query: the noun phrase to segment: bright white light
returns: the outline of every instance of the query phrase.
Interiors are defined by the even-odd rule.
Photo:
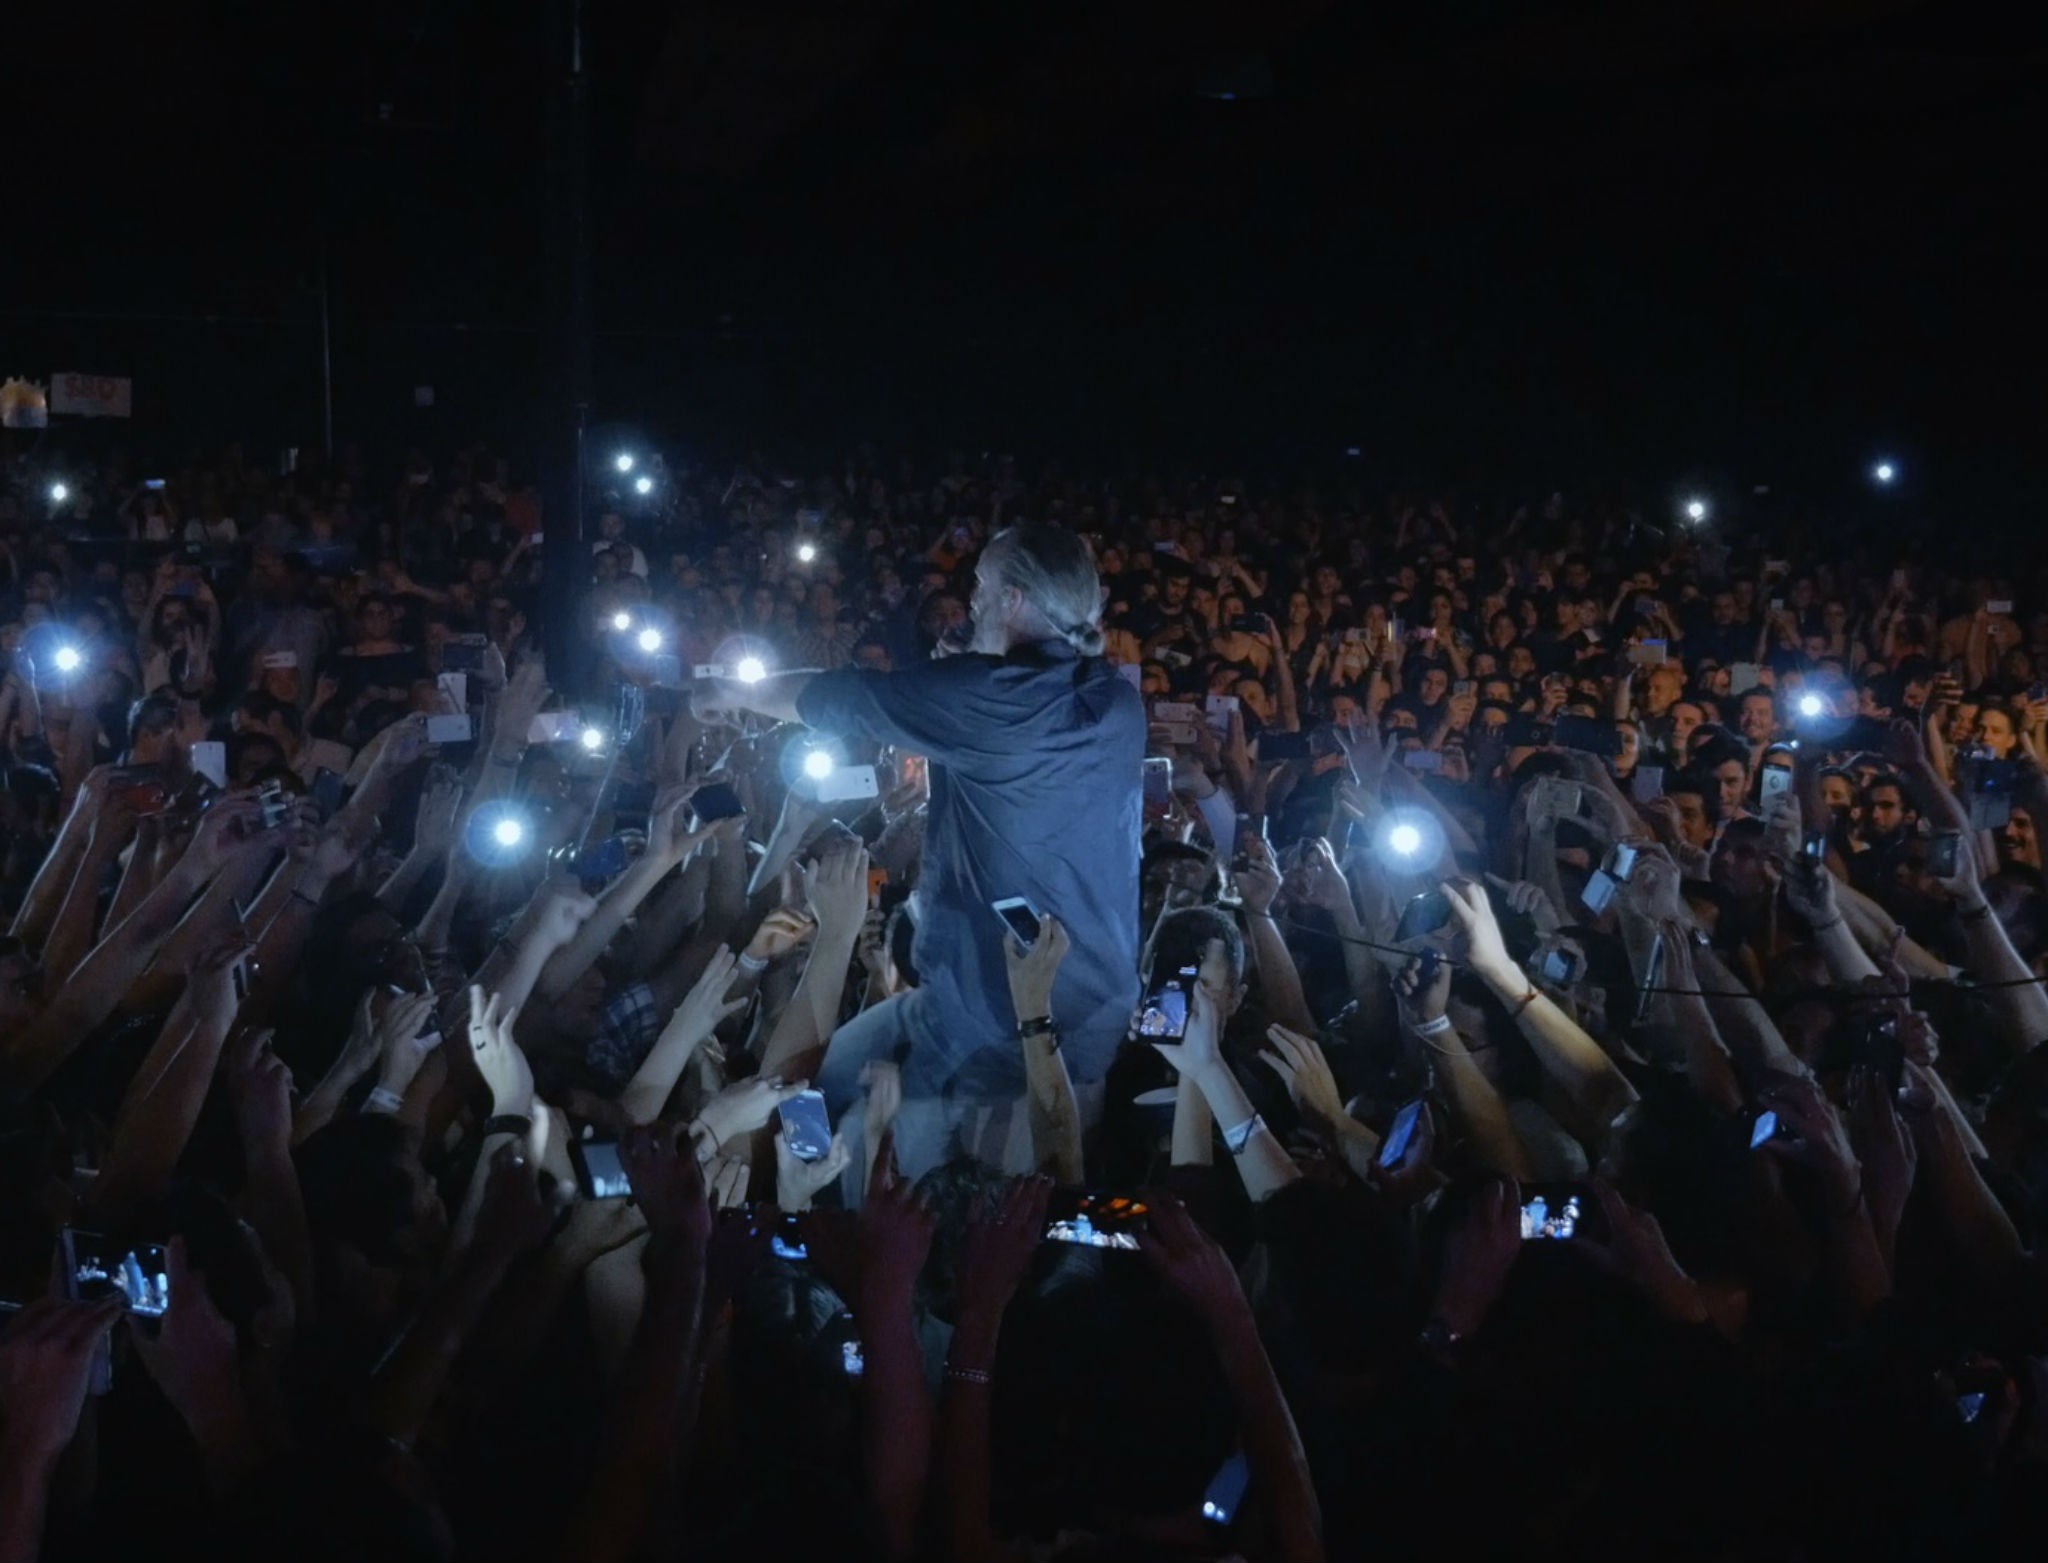
[[[69,674],[78,670],[82,665],[84,659],[81,653],[74,647],[66,645],[58,648],[53,657],[54,666],[61,673]]]
[[[622,474],[631,472],[635,464],[635,457],[629,453],[619,453],[614,459],[613,463],[616,470]]]
[[[835,761],[830,753],[822,749],[812,749],[805,754],[802,766],[805,776],[813,780],[822,780],[830,776],[835,768]]]
[[[62,481],[52,482],[49,488],[49,498],[56,503],[62,503],[68,499],[70,492],[68,485]]]
[[[1404,857],[1412,857],[1422,848],[1422,835],[1419,829],[1409,824],[1399,824],[1390,829],[1387,839],[1390,850]]]
[[[1817,694],[1807,693],[1800,696],[1797,703],[1799,715],[1810,718],[1820,717],[1826,711],[1826,702]]]
[[[1873,475],[1878,483],[1889,484],[1895,479],[1896,469],[1892,463],[1887,461],[1878,463],[1874,469]]]
[[[604,743],[604,733],[598,727],[584,727],[580,735],[580,742],[583,748],[593,752],[601,749]]]
[[[492,828],[492,838],[499,846],[509,848],[518,846],[524,840],[525,828],[522,822],[509,816],[498,820]]]
[[[1685,514],[1691,520],[1697,522],[1702,520],[1706,517],[1708,507],[1702,499],[1694,499],[1687,502],[1685,506]]]
[[[615,612],[611,621],[613,629],[620,632],[628,631],[632,625],[632,617],[630,613],[622,609]]]
[[[814,544],[806,542],[799,545],[796,551],[799,562],[809,563],[815,560],[818,551]]]
[[[651,493],[655,487],[653,477],[642,475],[634,481],[635,492],[643,496]]]
[[[652,654],[659,651],[663,643],[663,636],[658,629],[650,626],[642,629],[636,637],[636,643],[641,651]]]
[[[738,681],[745,684],[756,684],[767,678],[767,670],[764,662],[757,656],[747,656],[740,659],[735,668],[735,676]]]

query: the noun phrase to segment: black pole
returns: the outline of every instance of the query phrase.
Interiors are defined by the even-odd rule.
[[[586,436],[591,404],[591,319],[587,101],[582,32],[583,0],[545,0],[550,59],[562,61],[561,79],[551,101],[548,131],[545,208],[551,259],[550,294],[543,326],[547,430],[542,442],[543,568],[539,629],[553,687],[562,692],[583,693],[592,651],[586,600],[592,562],[585,538]]]

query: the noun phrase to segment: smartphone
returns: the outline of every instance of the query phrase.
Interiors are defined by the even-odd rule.
[[[1218,718],[1226,727],[1228,715],[1239,710],[1240,702],[1237,696],[1210,694],[1205,701],[1205,711],[1211,719],[1211,726],[1218,725]]]
[[[1611,758],[1621,755],[1623,745],[1618,727],[1614,720],[1567,714],[1557,717],[1552,724],[1551,742],[1555,747],[1567,748]]]
[[[620,835],[613,835],[577,855],[574,865],[576,876],[586,887],[600,885],[623,871],[628,866],[629,856],[626,841]]]
[[[296,670],[299,664],[296,653],[291,651],[276,651],[263,654],[261,664],[264,671],[281,671]]]
[[[1441,773],[1443,766],[1443,758],[1439,751],[1422,748],[1403,751],[1402,761],[1405,768],[1420,773]]]
[[[1985,607],[1988,614],[1999,616],[2009,616],[2013,610],[2013,603],[2009,600],[1987,600]]]
[[[1791,1131],[1781,1121],[1775,1110],[1765,1109],[1758,1113],[1752,1125],[1749,1141],[1750,1149],[1755,1150],[1774,1139],[1791,1138]]]
[[[1826,856],[1828,843],[1828,833],[1824,830],[1807,831],[1802,839],[1801,855],[1805,860],[1815,863],[1824,862]]]
[[[1665,767],[1643,765],[1637,767],[1631,778],[1630,786],[1632,799],[1638,803],[1647,803],[1664,795]]]
[[[803,1263],[808,1261],[808,1249],[801,1232],[799,1217],[794,1213],[785,1215],[778,1229],[770,1235],[769,1252],[774,1258],[790,1263]]]
[[[323,822],[331,819],[341,808],[344,779],[340,773],[324,767],[316,770],[310,792]]]
[[[1760,797],[1766,801],[1791,792],[1793,785],[1793,772],[1790,767],[1764,766],[1760,779]]]
[[[816,783],[816,795],[819,802],[829,803],[875,799],[879,794],[879,785],[875,767],[871,765],[837,766],[831,773]]]
[[[1036,944],[1040,932],[1042,916],[1027,899],[1014,897],[991,902],[992,909],[1023,946],[1029,948]]]
[[[2026,701],[2030,704],[2040,704],[2048,701],[2048,683],[2036,683],[2029,686],[2025,694]]]
[[[1566,948],[1554,946],[1545,951],[1538,965],[1538,974],[1547,982],[1558,987],[1570,987],[1578,981],[1581,971],[1580,961]]]
[[[427,738],[430,743],[441,744],[457,744],[471,741],[473,737],[473,720],[467,713],[430,715],[427,719]]]
[[[1395,933],[1395,943],[1405,943],[1434,934],[1450,923],[1452,916],[1449,898],[1441,887],[1421,893],[1406,903],[1401,912]]]
[[[1668,660],[1668,642],[1663,639],[1646,639],[1634,643],[1629,647],[1627,655],[1629,663],[1637,666],[1650,667],[1660,666]]]
[[[701,824],[744,816],[747,810],[733,787],[724,783],[712,783],[698,789],[692,799],[692,806]]]
[[[1644,974],[1639,989],[1634,1019],[1637,1024],[1641,1023],[1650,1003],[1662,985],[1665,960],[1665,951],[1663,935],[1661,931],[1654,936],[1646,962]]]
[[[1424,1099],[1418,1098],[1404,1105],[1397,1113],[1379,1150],[1375,1163],[1383,1170],[1392,1170],[1398,1167],[1406,1157],[1425,1107]]]
[[[1159,701],[1154,703],[1148,719],[1153,725],[1185,725],[1191,727],[1200,719],[1201,710],[1192,703],[1172,701]]]
[[[1062,1197],[1057,1195],[1043,1236],[1044,1240],[1081,1246],[1136,1251],[1139,1246],[1137,1235],[1148,1228],[1149,1207],[1131,1197],[1079,1193]]]
[[[579,1188],[586,1199],[605,1200],[631,1197],[631,1188],[618,1142],[608,1138],[569,1139],[568,1148]]]
[[[1174,722],[1155,725],[1161,742],[1177,747],[1191,747],[1198,741],[1196,727],[1189,723]]]
[[[1582,1190],[1572,1184],[1546,1187],[1525,1187],[1520,1220],[1522,1241],[1568,1241],[1577,1236],[1585,1220],[1587,1200]]]
[[[1230,1456],[1218,1471],[1205,1491],[1202,1506],[1202,1515],[1205,1520],[1220,1527],[1228,1527],[1233,1523],[1248,1486],[1250,1473],[1247,1457],[1240,1451]]]
[[[792,1153],[801,1161],[812,1162],[820,1160],[829,1153],[832,1141],[832,1130],[823,1093],[816,1090],[806,1090],[780,1104],[778,1112],[785,1141]]]
[[[1145,810],[1152,815],[1163,815],[1170,811],[1172,803],[1172,763],[1170,759],[1159,757],[1147,757],[1143,763],[1143,801]]]
[[[226,747],[224,741],[197,741],[190,746],[189,754],[192,771],[202,776],[216,788],[225,789],[227,785]]]
[[[292,812],[292,799],[285,794],[281,783],[275,779],[261,783],[256,796],[260,806],[262,827],[267,830],[280,827],[288,821]]]
[[[1191,992],[1199,976],[1199,967],[1185,966],[1155,982],[1143,997],[1135,1025],[1135,1034],[1140,1038],[1175,1040],[1185,1035]]]
[[[1946,879],[1956,876],[1960,866],[1961,834],[1954,831],[1942,831],[1934,834],[1930,841],[1927,858],[1928,870],[1935,878]]]
[[[472,645],[451,641],[442,646],[441,665],[445,672],[469,672],[480,671],[484,665],[487,646],[482,644]]]
[[[1452,695],[1461,697],[1474,694],[1476,690],[1475,680],[1467,679],[1454,680],[1452,688]]]
[[[1613,902],[1619,882],[1603,868],[1590,874],[1580,893],[1580,901],[1589,912],[1596,916],[1603,914]]]
[[[1637,845],[1625,842],[1616,842],[1610,848],[1602,867],[1607,874],[1619,883],[1630,882],[1641,851]]]
[[[468,674],[460,672],[443,672],[436,676],[436,684],[441,693],[446,696],[449,704],[455,713],[466,713],[468,709]]]
[[[73,1300],[91,1302],[119,1292],[129,1313],[147,1320],[161,1319],[170,1306],[170,1282],[165,1248],[157,1244],[123,1245],[97,1233],[66,1227],[61,1234],[66,1294]]]
[[[1261,763],[1288,760],[1305,760],[1311,757],[1310,734],[1303,732],[1290,733],[1267,730],[1260,734],[1256,743],[1258,758]]]

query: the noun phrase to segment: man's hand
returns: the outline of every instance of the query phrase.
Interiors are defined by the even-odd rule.
[[[816,923],[805,910],[788,907],[780,907],[768,913],[750,940],[745,953],[749,960],[755,962],[771,962],[799,947],[810,939],[816,931]]]
[[[1519,979],[1519,970],[1510,959],[1484,887],[1467,881],[1447,883],[1444,890],[1454,918],[1464,934],[1467,948],[1467,962],[1479,976],[1491,982],[1497,979],[1502,986],[1513,987]]]
[[[1458,1223],[1451,1230],[1445,1240],[1435,1313],[1459,1338],[1474,1334],[1497,1298],[1521,1249],[1519,1185],[1512,1178],[1490,1178],[1477,1189]]]
[[[1674,1258],[1656,1216],[1629,1204],[1608,1181],[1595,1178],[1591,1189],[1605,1216],[1608,1236],[1603,1241],[1584,1236],[1573,1246],[1605,1271],[1632,1284],[1666,1315],[1680,1322],[1703,1322],[1708,1315],[1696,1283]]]
[[[790,1149],[783,1131],[779,1125],[775,1134],[776,1182],[776,1203],[785,1212],[795,1213],[809,1210],[816,1195],[836,1181],[850,1161],[850,1151],[843,1132],[834,1135],[827,1155],[813,1162],[802,1161]]]
[[[1286,889],[1306,903],[1341,918],[1354,913],[1348,883],[1327,839],[1319,837],[1309,842],[1295,870],[1287,876]]]
[[[235,990],[234,971],[241,966],[246,974],[254,948],[241,928],[237,926],[201,950],[194,960],[189,977],[190,996],[195,1014],[207,1023],[218,1026],[224,1034],[242,1000]]]
[[[892,1132],[880,1144],[858,1220],[860,1310],[907,1308],[917,1276],[924,1265],[936,1227],[936,1217],[920,1200],[913,1185],[901,1177],[896,1166]]]
[[[492,758],[500,763],[516,763],[523,757],[534,718],[549,696],[544,659],[529,653],[512,673],[500,698],[493,727]]]
[[[1820,1178],[1831,1214],[1841,1215],[1853,1202],[1861,1185],[1860,1167],[1841,1116],[1827,1098],[1818,1083],[1810,1078],[1779,1076],[1760,1093],[1762,1102],[1776,1111],[1791,1133],[1766,1140],[1762,1150],[1807,1166]]]
[[[472,985],[469,990],[471,1012],[468,1035],[472,1058],[492,1097],[492,1116],[531,1116],[533,1100],[533,1081],[529,1063],[512,1036],[519,1009],[502,1010],[499,997],[494,992],[487,1000],[482,988]]]
[[[984,1320],[999,1317],[1007,1307],[1031,1263],[1045,1229],[1045,1214],[1052,1187],[1051,1178],[1035,1176],[1016,1179],[993,1204],[981,1202],[967,1228],[960,1258],[958,1289],[961,1313]]]
[[[204,875],[210,877],[234,852],[263,835],[261,807],[252,793],[234,793],[220,796],[201,818],[187,850],[187,860]]]
[[[540,1192],[535,1167],[529,1162],[524,1145],[516,1141],[501,1145],[494,1154],[482,1203],[477,1216],[474,1244],[479,1251],[507,1264],[540,1246],[547,1238],[556,1214]]]
[[[728,948],[722,945],[713,952],[702,974],[674,1013],[666,1029],[669,1033],[689,1037],[692,1050],[712,1036],[720,1025],[747,1007],[747,999],[728,1001],[726,996],[735,980],[737,961]]]
[[[1449,964],[1441,960],[1434,961],[1426,981],[1424,977],[1425,963],[1418,957],[1410,959],[1395,976],[1394,985],[1398,1002],[1412,1024],[1426,1024],[1442,1017],[1445,1013],[1452,973]]]
[[[1383,739],[1376,722],[1362,721],[1352,725],[1336,724],[1331,730],[1340,749],[1344,754],[1354,780],[1370,794],[1376,796],[1392,756],[1392,750]]]
[[[1009,931],[1004,933],[1004,947],[1009,987],[1015,1014],[1019,1023],[1051,1015],[1052,994],[1059,969],[1070,947],[1070,936],[1057,919],[1048,914],[1042,917],[1038,939],[1027,949]]]
[[[239,1044],[229,1064],[229,1076],[236,1117],[246,1159],[253,1162],[260,1152],[270,1152],[280,1159],[289,1155],[293,1125],[292,1076],[289,1067],[271,1050],[272,1032],[268,1029],[252,1032]]]
[[[708,1148],[702,1147],[707,1155],[717,1151],[739,1136],[752,1133],[766,1124],[779,1106],[810,1088],[807,1079],[786,1083],[778,1077],[757,1075],[728,1086],[706,1103],[695,1121],[694,1127],[708,1136]]]
[[[1510,910],[1529,917],[1539,933],[1545,935],[1554,934],[1561,925],[1560,915],[1546,892],[1533,882],[1510,880],[1488,873],[1485,880],[1500,891]]]
[[[456,838],[456,826],[464,798],[464,789],[459,779],[443,778],[432,783],[423,793],[416,815],[414,849],[424,857],[444,856]]]
[[[578,888],[572,879],[553,879],[530,905],[526,914],[528,930],[539,945],[556,950],[570,943],[596,907],[595,899]]]
[[[1141,1253],[1166,1285],[1214,1329],[1249,1312],[1239,1278],[1223,1249],[1198,1226],[1177,1196],[1157,1188],[1142,1195],[1151,1215],[1150,1230],[1137,1235]]]
[[[692,830],[692,801],[698,788],[693,782],[666,790],[650,809],[646,851],[652,858],[672,865],[681,863],[711,835],[711,827],[701,825]]]
[[[1179,1043],[1153,1042],[1154,1050],[1170,1065],[1183,1074],[1198,1079],[1224,1066],[1220,1050],[1222,1019],[1218,1000],[1205,983],[1197,981],[1189,991],[1187,1021]]]
[[[623,1157],[634,1200],[644,1214],[657,1240],[677,1246],[700,1259],[711,1236],[712,1218],[704,1175],[696,1154],[679,1144],[679,1136],[672,1127],[658,1124],[635,1130],[626,1142]]]
[[[868,855],[856,838],[846,837],[832,843],[804,871],[805,896],[821,928],[856,928],[866,911]]]
[[[96,1351],[122,1313],[121,1299],[116,1294],[90,1303],[47,1297],[30,1303],[0,1337],[0,1468],[40,1471],[54,1463],[74,1437],[82,1413]]]
[[[1278,1025],[1269,1026],[1267,1036],[1273,1047],[1258,1055],[1280,1078],[1312,1131],[1326,1138],[1334,1134],[1348,1116],[1329,1064],[1317,1042]]]

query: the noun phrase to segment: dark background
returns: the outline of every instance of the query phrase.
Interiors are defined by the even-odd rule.
[[[1826,488],[1898,455],[1919,494],[2025,523],[2039,427],[2048,251],[2037,172],[2048,136],[2048,22],[1987,4],[1439,1],[1427,6],[1081,0],[715,0],[706,6],[589,0],[599,418],[646,428],[675,459],[719,457],[748,442],[952,444],[1110,460],[1144,453],[1236,469],[1335,460],[1355,444],[1376,477],[1440,479],[1482,474]],[[139,438],[169,450],[242,432],[255,447],[320,443],[319,279],[325,254],[339,433],[384,447],[481,435],[523,449],[555,404],[545,363],[549,222],[541,175],[553,65],[546,6],[465,0],[317,1],[283,7],[15,8],[0,46],[12,127],[0,285],[0,374],[132,373]]]

